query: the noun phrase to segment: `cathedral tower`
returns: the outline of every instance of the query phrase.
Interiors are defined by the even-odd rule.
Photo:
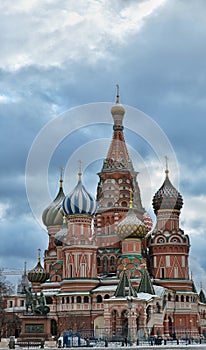
[[[170,181],[168,169],[166,165],[166,176],[163,184],[153,197],[153,207],[157,220],[155,229],[149,236],[148,242],[149,254],[149,265],[151,274],[155,280],[155,282],[163,286],[173,289],[185,290],[192,291],[192,283],[189,278],[189,274],[188,261],[190,244],[188,235],[185,235],[183,230],[179,226],[179,221],[180,211],[183,205],[182,195],[177,191]]]
[[[103,163],[101,171],[99,174],[99,181],[97,189],[97,194],[98,208],[95,220],[95,230],[97,237],[98,245],[102,245],[108,246],[115,242],[118,242],[118,236],[115,240],[115,231],[118,222],[124,218],[129,209],[130,193],[130,189],[132,189],[134,196],[133,203],[135,212],[139,219],[143,221],[143,215],[145,211],[142,206],[139,187],[136,178],[137,174],[133,167],[132,161],[130,160],[124,137],[124,130],[123,121],[125,113],[124,107],[120,104],[119,95],[119,89],[117,85],[116,104],[111,109],[111,113],[114,121],[113,128],[113,137],[106,158]]]
[[[67,218],[67,234],[64,238],[64,243],[62,247],[63,270],[62,291],[87,291],[98,285],[96,265],[96,252],[97,248],[93,239],[92,224],[93,216],[96,210],[96,201],[87,191],[82,183],[82,174],[80,170],[78,175],[79,177],[77,185],[71,193],[64,198],[62,205],[63,210]]]

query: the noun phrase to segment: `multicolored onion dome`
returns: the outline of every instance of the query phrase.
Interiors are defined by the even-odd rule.
[[[166,177],[164,183],[156,193],[153,198],[153,204],[154,212],[157,213],[157,211],[162,210],[178,210],[178,211],[182,208],[183,204],[183,200],[181,195],[175,188],[171,183],[168,176],[168,170],[166,170]]]
[[[61,230],[57,232],[54,236],[54,244],[59,247],[63,245],[63,242],[65,242],[67,237],[68,231],[67,225],[66,223],[66,219],[64,216],[63,221],[63,225]]]
[[[75,215],[79,214],[84,215],[90,215],[92,216],[95,212],[97,207],[97,203],[95,199],[89,194],[83,185],[81,179],[81,173],[79,173],[79,180],[76,186],[72,192],[64,198],[62,205],[63,210],[66,215]]]
[[[153,222],[151,217],[147,211],[145,211],[145,213],[143,215],[143,222],[146,228],[147,233],[151,230],[153,226]]]
[[[65,195],[63,191],[62,184],[63,180],[61,178],[60,180],[60,184],[59,191],[56,197],[52,203],[43,211],[42,218],[44,225],[48,227],[51,226],[60,225],[64,224],[63,223],[62,202],[65,197]]]
[[[28,280],[33,283],[44,283],[50,276],[42,266],[40,260],[40,254],[38,257],[38,262],[36,266],[30,271],[29,270],[28,276]]]
[[[134,208],[130,208],[127,215],[117,226],[116,232],[120,237],[121,239],[130,238],[143,238],[146,234],[147,233],[146,228],[142,221],[138,219],[133,209]]]

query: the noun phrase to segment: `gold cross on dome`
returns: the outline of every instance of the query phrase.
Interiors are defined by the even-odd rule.
[[[166,170],[165,169],[166,176],[169,172],[168,167],[168,158],[169,157],[165,156]]]
[[[63,173],[64,169],[61,165],[60,168],[60,180],[64,179],[63,178]]]
[[[79,178],[79,181],[81,181],[82,171],[82,161],[80,160],[78,160],[79,166],[79,170],[78,174]]]
[[[39,247],[38,252],[38,261],[40,264],[41,257],[40,259],[41,249]]]

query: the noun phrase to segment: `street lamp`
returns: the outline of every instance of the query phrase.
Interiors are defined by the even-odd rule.
[[[128,296],[127,299],[129,311],[129,315],[128,330],[128,335],[129,345],[133,344],[132,343],[132,336],[131,332],[132,330],[132,315],[131,311],[132,307],[132,297],[130,296]]]

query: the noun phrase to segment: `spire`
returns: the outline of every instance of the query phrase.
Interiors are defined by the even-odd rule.
[[[26,270],[26,266],[27,264],[25,260],[24,265],[24,273],[22,274],[26,275],[27,274]]]
[[[27,264],[28,263],[24,262],[24,271],[22,275],[21,280],[17,287],[17,294],[23,294],[25,293],[25,289],[29,288],[30,287],[30,283],[28,279],[26,268]]]
[[[113,136],[104,166],[105,171],[106,170],[117,169],[124,169],[128,168],[128,164],[130,161],[129,156],[124,137],[123,128],[124,130],[123,124],[123,120],[125,112],[125,110],[123,106],[119,103],[119,85],[117,85],[116,99],[116,103],[111,109],[111,113],[114,121],[113,128],[114,131]]]
[[[82,161],[80,160],[78,160],[79,166],[79,172],[78,173],[79,181],[81,181],[82,177]]]
[[[125,266],[124,269],[115,293],[115,297],[125,297],[130,296],[137,297],[137,293],[136,289],[132,286],[131,282],[126,271],[126,270]]]
[[[38,263],[41,263],[41,259],[40,255],[41,253],[41,249],[38,249]]]
[[[141,292],[150,294],[154,295],[155,293],[150,277],[146,266],[145,265],[145,269],[144,271],[139,285],[138,290],[137,292],[139,293]]]
[[[63,173],[64,169],[61,165],[60,170],[60,188],[62,188],[63,178]]]
[[[168,166],[168,158],[169,157],[165,156],[165,161],[166,165],[165,172],[167,178],[169,173]]]
[[[120,103],[119,98],[119,86],[120,85],[116,84],[116,104],[119,104]]]

